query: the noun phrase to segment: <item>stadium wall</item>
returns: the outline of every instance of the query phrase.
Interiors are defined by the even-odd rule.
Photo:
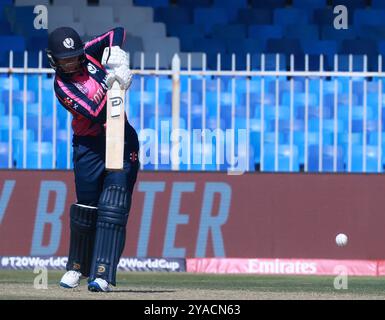
[[[343,174],[246,174],[238,176],[231,176],[224,173],[205,173],[141,172],[135,188],[133,204],[129,220],[126,246],[123,257],[217,258],[342,259],[385,259],[385,226],[385,184],[383,175]],[[66,256],[69,242],[69,207],[75,200],[74,179],[72,171],[5,171],[0,171],[0,256]],[[348,234],[350,243],[345,247],[336,247],[335,235],[340,232]]]

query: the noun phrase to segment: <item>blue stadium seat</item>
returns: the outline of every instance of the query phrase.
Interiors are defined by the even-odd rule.
[[[222,7],[235,9],[238,8],[247,8],[248,4],[248,1],[246,0],[213,0],[213,6],[216,7]]]
[[[319,118],[312,118],[314,119],[309,119],[308,126],[309,133],[310,132],[319,132],[320,130],[320,123]],[[323,119],[322,124],[323,132],[334,132],[334,119]],[[347,127],[344,121],[338,119],[337,122],[337,133],[341,133],[345,131]]]
[[[287,117],[286,118],[286,119],[281,120],[278,122],[279,130],[282,134],[283,132],[285,136],[288,137],[290,136],[291,129],[292,127],[293,132],[303,132],[305,127],[304,126],[304,122],[303,120],[293,119],[293,121],[291,123],[290,117],[291,116]],[[274,126],[272,125],[271,127],[273,128]],[[287,142],[289,141],[288,139]]]
[[[232,39],[236,40],[246,38],[246,26],[243,24],[237,24],[227,25],[217,24],[212,27],[212,33],[211,33],[213,38],[224,39]]]
[[[8,156],[9,152],[8,143],[4,142],[0,142],[0,168],[8,168]]]
[[[379,142],[379,133],[377,132],[372,132],[368,134],[369,136],[368,140],[368,144],[372,146],[378,146]],[[381,141],[383,145],[385,142],[385,132],[381,132]],[[382,148],[383,148],[382,144],[381,147]]]
[[[340,132],[338,135],[338,144],[344,148],[345,152],[347,152],[349,143],[349,139],[351,139],[351,143],[354,147],[357,145],[362,145],[364,140],[363,141],[363,136],[362,132],[356,133],[352,133],[349,138],[349,135],[346,129],[346,132]]]
[[[378,47],[376,42],[371,40],[359,39],[361,40],[344,40],[342,41],[340,53],[345,54],[367,55],[371,57],[377,56],[378,52]]]
[[[193,7],[191,8],[200,7],[208,7],[212,5],[212,0],[178,0],[178,5],[185,7]]]
[[[169,24],[190,24],[193,22],[193,18],[192,11],[190,8],[182,7],[159,7],[154,9],[154,21],[157,22],[164,22],[168,25]]]
[[[373,40],[375,41],[379,41],[385,38],[385,26],[381,25],[370,25],[367,24],[363,25],[359,25],[355,26],[357,36],[363,39]]]
[[[377,120],[373,121],[374,120],[368,120],[366,123],[366,131],[369,132],[377,132],[378,130],[378,125]],[[352,123],[352,131],[355,132],[363,132],[364,126],[364,124],[362,120],[353,120]]]
[[[134,0],[134,4],[137,6],[143,6],[160,7],[168,7],[169,5],[169,0]]]
[[[275,9],[273,17],[274,23],[278,25],[293,25],[297,24],[298,25],[305,24],[305,25],[309,23],[309,20],[308,11],[295,8],[282,8],[278,9]]]
[[[334,145],[322,145],[322,165],[321,172],[332,172],[334,168]],[[319,172],[319,145],[310,145],[308,151],[308,172]],[[337,172],[341,172],[344,171],[344,153],[342,147],[337,147],[336,162],[337,168]]]
[[[158,80],[158,88],[160,92],[160,94],[162,93],[171,92],[172,90],[172,80],[165,77],[159,77]],[[145,90],[149,92],[155,92],[156,86],[156,79],[153,77],[149,78],[148,78],[145,84]]]
[[[285,39],[271,39],[267,40],[266,48],[266,52],[269,53],[279,53],[288,55],[291,54],[299,54],[303,53],[301,46],[301,45],[298,39],[287,39],[283,38]]]
[[[382,0],[371,0],[371,7],[374,9],[385,9],[385,2]]]
[[[14,54],[13,59],[13,63],[14,67],[19,67],[23,66],[24,59],[23,58],[25,47],[25,41],[23,37],[17,36],[0,36],[0,40],[3,44],[0,49],[0,67],[8,67],[10,64],[10,51],[12,50]]]
[[[10,88],[11,82],[10,77],[7,76],[9,75],[4,74],[0,74],[0,89],[1,87],[4,91],[8,91]],[[15,90],[20,90],[20,83],[18,77],[15,77],[15,75],[12,79],[12,89]]]
[[[226,54],[221,54],[221,70],[232,70],[233,65],[232,54],[228,53],[224,53]],[[246,54],[238,53],[235,57],[235,70],[246,70]],[[216,70],[217,68],[217,56],[215,55],[210,55],[208,58],[208,63],[209,69]]]
[[[313,119],[319,119],[320,117],[320,110],[319,106],[308,106],[308,120]],[[295,106],[295,118],[298,119],[305,121],[306,115],[306,111],[304,106]],[[323,115],[323,119],[333,119],[334,114],[333,113],[333,108],[324,105],[322,111]]]
[[[295,108],[301,107],[305,106],[306,100],[306,94],[304,93],[294,93],[293,98],[293,104]],[[308,98],[308,106],[318,106],[319,102],[319,95],[315,93],[308,93],[307,100]],[[281,102],[283,105],[290,106],[291,97],[290,92],[284,92],[281,98]]]
[[[0,130],[9,130],[9,116],[3,116],[1,117],[0,118]],[[16,130],[20,129],[20,118],[16,116],[12,116],[11,119],[11,128],[12,130]]]
[[[336,54],[338,50],[338,46],[337,41],[329,40],[318,40],[306,39],[301,41],[302,47],[304,51],[304,53],[316,55],[320,55],[322,54],[326,56],[334,56],[334,54]]]
[[[225,52],[226,48],[225,43],[225,41],[218,39],[210,39],[203,38],[199,39],[194,39],[194,43],[195,51],[205,52],[208,55],[215,55],[219,53]]]
[[[305,130],[301,131],[294,131],[293,134],[293,143],[298,147],[299,153],[299,162],[303,164],[304,162],[304,152],[306,140],[305,142],[306,135],[305,134]],[[315,145],[319,145],[320,141],[320,139],[319,132],[307,132],[307,144],[308,146]],[[334,141],[333,138],[333,133],[328,132],[324,132],[323,131],[322,136],[323,145],[332,145]]]
[[[8,21],[2,21],[1,14],[1,13],[0,14],[0,35],[8,35],[12,33],[11,27]],[[1,4],[0,5],[0,12],[1,12]]]
[[[335,18],[335,16],[333,12],[333,8],[318,8],[320,9],[315,9],[313,13],[313,23],[320,25],[328,26],[332,26]]]
[[[129,122],[134,129],[138,131],[138,135],[139,134],[140,126],[140,118],[138,117],[130,117],[129,120]]]
[[[319,71],[321,67],[321,59],[319,54],[308,54],[308,70],[311,71]],[[294,56],[294,70],[299,71],[304,71],[306,66],[305,54],[297,54],[295,55]],[[323,66],[323,70],[332,70],[332,66],[329,62],[328,57],[331,57],[329,56],[324,56]]]
[[[172,129],[172,117],[159,117],[158,120],[158,125],[160,130],[163,128],[164,128],[166,129],[168,125],[168,127],[171,131]],[[183,118],[179,118],[179,128],[184,129],[186,129],[186,120]],[[155,128],[156,117],[151,117],[149,120],[149,128]],[[162,127],[162,123],[163,125],[163,127]]]
[[[155,93],[152,91],[142,91],[144,92],[136,91],[132,91],[134,92],[130,92],[129,98],[130,104],[136,106],[141,104],[141,99],[143,99],[143,103],[147,105],[153,105],[155,100]]]
[[[141,37],[129,36],[127,36],[122,48],[124,50],[130,54],[130,59],[131,65],[132,65],[134,53],[137,52],[143,52],[144,50],[143,45],[143,41]]]
[[[236,22],[239,9],[243,8],[243,9],[248,7],[248,0],[214,0],[213,3],[213,7],[222,8],[226,10],[230,22]]]
[[[45,55],[45,50],[48,46],[48,33],[44,34],[46,35],[34,36],[28,37],[27,41],[26,42],[26,46],[27,50],[34,51],[43,51],[43,55]]]
[[[222,119],[219,120],[219,124],[218,121],[216,120],[218,120],[216,116],[214,117],[210,117],[206,119],[206,129],[214,130],[220,128],[224,128],[225,126],[225,121]]]
[[[238,21],[239,23],[243,23],[249,25],[269,25],[273,24],[273,15],[271,10],[265,9],[252,9],[248,8],[246,9],[239,9],[238,12]]]
[[[323,8],[327,6],[327,0],[293,0],[293,7],[304,9]]]
[[[345,54],[339,54],[338,57],[338,70],[341,71],[349,71],[349,55]],[[364,59],[362,55],[354,55],[352,56],[353,62],[352,70],[355,71],[363,71],[363,61]],[[334,57],[328,57],[329,61],[329,63],[334,65]]]
[[[177,23],[179,24],[168,24],[167,28],[167,32],[168,36],[176,36],[180,38],[182,46],[183,48],[183,44],[186,39],[200,38],[201,37],[205,34],[205,29],[203,25],[199,24],[183,24]]]
[[[305,53],[309,58],[309,70],[319,70],[319,55],[324,54],[324,70],[333,69],[335,54],[339,53],[339,71],[349,71],[349,54],[353,54],[353,71],[363,71],[363,54],[368,54],[368,71],[378,70],[378,53],[385,54],[385,28],[382,18],[385,14],[385,5],[382,0],[369,1],[361,0],[330,1],[322,0],[179,0],[175,3],[168,0],[138,0],[134,4],[153,6],[156,20],[167,23],[167,35],[180,37],[184,69],[187,52],[194,52],[194,69],[201,68],[195,62],[202,58],[202,51],[207,55],[207,69],[217,69],[217,53],[221,53],[221,66],[224,71],[232,68],[232,53],[236,54],[236,70],[244,70],[246,66],[246,54],[250,53],[252,70],[261,70],[261,52],[265,53],[265,70],[271,71],[276,69],[276,53],[280,54],[279,70],[288,70],[290,66],[290,55],[294,54],[295,71],[305,70]],[[290,127],[290,79],[283,77],[268,76],[252,78],[236,77],[235,106],[235,128],[245,128],[246,119],[246,100],[250,103],[250,139],[252,154],[251,163],[260,163],[261,133],[261,84],[264,80],[264,122],[265,169],[273,166],[275,135],[275,103],[276,84],[279,80],[279,125],[278,139],[280,147],[279,170],[288,171],[288,163],[285,148],[289,145],[291,136]],[[45,49],[47,38],[46,31],[37,32],[25,29],[32,17],[30,8],[7,7],[2,17],[3,2],[12,3],[7,0],[0,0],[0,41],[4,42],[0,50],[0,66],[8,65],[8,49],[14,48],[15,66],[23,66],[24,49],[29,49],[29,67],[38,67],[38,49]],[[192,76],[191,111],[193,128],[200,128],[202,124],[202,79],[206,84],[206,128],[217,128],[217,77]],[[333,171],[334,115],[334,77],[329,81],[324,79],[323,98],[323,171]],[[319,117],[319,78],[309,78],[308,138],[310,171],[318,171],[319,130],[321,123]],[[349,118],[349,77],[338,78],[338,132],[337,169],[345,172]],[[304,164],[304,135],[305,117],[304,96],[305,84],[304,77],[297,77],[294,83],[294,145],[296,149],[295,170]],[[20,136],[23,117],[23,75],[14,75],[13,98],[13,113],[16,125],[13,132],[13,156],[16,168],[20,168],[23,154]],[[378,78],[368,78],[366,137],[368,146],[377,148],[378,132]],[[352,134],[353,150],[359,149],[363,142],[363,78],[353,77],[353,113]],[[232,127],[232,81],[230,77],[220,77],[221,91],[220,127],[224,129]],[[32,75],[28,77],[27,110],[28,131],[35,139],[37,134],[37,76]],[[144,76],[144,127],[149,128],[154,127],[155,101],[155,77]],[[0,138],[3,143],[7,142],[8,99],[9,77],[0,74]],[[159,118],[169,121],[171,114],[172,83],[170,78],[159,76]],[[52,141],[52,82],[43,87],[43,141]],[[58,130],[66,135],[57,139],[57,164],[62,170],[66,168],[67,135],[63,129],[67,127],[67,112],[58,105]],[[140,125],[141,76],[136,76],[128,96],[130,100],[129,119],[137,129]],[[347,4],[350,25],[348,30],[336,30],[333,26],[333,5]],[[181,125],[187,127],[187,75],[181,77]],[[123,49],[133,54],[143,50],[150,43],[135,35]],[[354,172],[362,171],[362,154],[354,150]],[[368,173],[377,170],[376,156],[368,151]],[[246,99],[246,83],[250,80],[250,96]],[[47,168],[52,167],[52,160],[47,160]],[[4,166],[8,165],[8,156],[5,155]],[[171,169],[170,164],[158,169]],[[36,143],[30,136],[29,144]],[[221,170],[227,169],[227,165],[221,165]],[[48,66],[45,58],[42,66]],[[382,64],[385,71],[385,56]],[[52,159],[52,153],[45,158]],[[145,60],[152,61],[152,56]]]
[[[37,142],[29,144],[28,143],[27,150],[28,154],[27,161],[27,167],[33,169],[39,168],[38,167],[38,155],[40,151],[41,157],[41,169],[52,169],[52,151],[53,153],[52,143],[48,142],[42,142],[39,148],[39,144]]]
[[[6,113],[6,108],[4,104],[5,103],[0,102],[0,116],[4,116]]]
[[[293,79],[293,83],[294,95],[301,93],[304,93],[304,89],[305,85],[303,80],[299,79]],[[281,97],[284,92],[290,92],[291,88],[291,80],[285,81],[281,80],[280,82],[279,80],[279,90],[281,95]],[[275,81],[271,82],[270,82],[268,86],[270,91],[274,91],[275,93]]]
[[[355,26],[364,25],[374,25],[383,26],[384,24],[385,14],[385,10],[371,9],[359,9],[354,12],[354,24]]]
[[[273,124],[274,122],[276,111],[276,107],[274,106],[266,106],[264,110],[264,115],[266,120],[270,120]],[[290,108],[287,106],[286,106],[283,105],[278,107],[278,115],[279,119],[290,119]]]
[[[333,27],[333,25],[325,25],[321,27],[321,39],[324,40],[336,40],[341,41],[351,39],[355,39],[356,37],[356,32],[354,28],[342,29],[338,30]]]
[[[229,92],[221,92],[220,99],[220,103],[223,107],[232,105],[232,100],[233,98],[231,93]],[[217,93],[215,92],[207,92],[206,97],[206,104],[212,104],[216,109],[217,103]],[[238,94],[234,94],[234,100],[235,106],[240,106],[240,101],[239,103],[240,98]]]
[[[366,155],[365,153],[366,161],[366,168],[364,171],[363,162],[363,146],[359,145],[356,145],[352,150],[352,172],[358,172],[377,173],[378,171],[378,148],[376,147],[370,146],[366,146]],[[346,155],[346,164],[347,162],[347,156],[349,155]]]
[[[1,52],[7,52],[11,50],[18,52],[24,51],[25,49],[25,40],[22,36],[14,35],[3,35],[5,36],[0,36],[0,40],[2,44],[0,48]]]
[[[217,161],[216,156],[216,143],[211,144],[207,143],[203,146],[204,145],[196,143],[192,145],[191,155],[192,153],[191,166],[191,171],[201,171],[203,162],[205,163],[205,171],[215,171],[217,167],[216,162]],[[223,158],[223,163],[225,160]]]
[[[205,29],[207,33],[211,31],[212,26],[216,24],[226,24],[229,22],[229,18],[227,13],[225,9],[221,8],[198,8],[194,9],[194,23],[197,24],[204,25]]]
[[[350,10],[360,8],[365,8],[366,6],[366,1],[364,0],[333,0],[333,5],[335,6],[339,5],[343,5],[347,7],[349,11]]]
[[[250,144],[253,149],[254,153],[254,159],[255,163],[260,163],[260,149],[261,143],[260,145],[261,133],[259,129],[259,131],[255,131],[251,129],[250,132]],[[251,121],[251,125],[250,128],[253,128],[252,123]]]
[[[56,168],[59,169],[66,169],[67,167],[67,142],[62,140],[60,140],[57,142],[56,161]],[[70,155],[70,164],[72,161],[72,155]],[[70,147],[70,151],[72,151],[72,147]]]
[[[13,151],[13,156],[15,163],[15,167],[19,169],[23,167],[23,151],[24,131],[22,130],[18,130],[13,133],[13,141],[12,145]],[[31,143],[35,142],[35,135],[33,131],[31,130],[26,130],[26,146]]]
[[[265,46],[268,39],[281,39],[283,36],[283,30],[282,26],[274,25],[250,25],[248,29],[248,37],[253,39],[257,39],[257,41],[262,43],[263,46]]]
[[[9,7],[5,9],[8,20],[10,22],[13,33],[24,36],[28,37],[33,36],[47,35],[47,30],[43,29],[36,29],[32,26],[34,26],[34,21],[36,17],[34,10],[35,6],[23,6],[19,7]]]
[[[251,3],[251,7],[256,8],[272,8],[270,9],[284,7],[286,4],[286,0],[251,0],[250,5]]]
[[[361,120],[361,122],[364,118],[364,110],[363,106],[353,106],[352,109],[352,120]],[[339,106],[338,111],[338,118],[340,119],[344,119],[348,120],[349,118],[349,107],[345,106]],[[367,110],[366,120],[374,120],[375,118],[374,110],[372,108],[368,107]]]
[[[265,48],[262,43],[258,42],[253,39],[237,39],[237,42],[232,39],[228,39],[226,42],[226,52],[229,53],[234,53],[240,56],[244,57],[248,54],[250,54],[263,53]]]
[[[301,26],[299,29],[298,25],[294,25],[288,24],[284,29],[284,36],[288,38],[297,38],[301,40],[317,40],[319,37],[319,29],[317,25],[309,25]]]
[[[293,171],[295,172],[299,171],[298,150],[297,146],[293,145],[292,148],[288,145],[278,145],[278,171],[285,172],[290,171],[290,159],[292,156],[293,166]],[[264,171],[271,172],[275,172],[275,146],[272,144],[265,144],[264,149]]]

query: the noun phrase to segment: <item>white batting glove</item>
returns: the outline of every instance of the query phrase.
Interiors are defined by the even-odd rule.
[[[116,79],[114,72],[111,72],[107,74],[106,81],[105,80],[108,89],[111,89],[113,84]]]
[[[115,46],[111,47],[106,47],[104,50],[101,62],[104,67],[114,70],[116,69],[122,65],[129,65],[129,58],[127,53],[118,46]]]
[[[116,80],[120,83],[120,87],[125,90],[127,90],[130,86],[132,82],[132,80],[133,74],[132,74],[128,65],[121,65],[121,66],[115,69],[114,74]]]

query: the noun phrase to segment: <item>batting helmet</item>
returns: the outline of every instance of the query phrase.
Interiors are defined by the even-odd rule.
[[[60,27],[51,32],[48,39],[48,47],[46,51],[49,62],[52,68],[56,70],[58,69],[57,59],[62,59],[76,57],[78,56],[81,57],[80,62],[84,61],[84,45],[79,35],[73,28],[67,27]]]

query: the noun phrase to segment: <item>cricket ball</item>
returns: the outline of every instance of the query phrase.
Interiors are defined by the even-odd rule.
[[[348,239],[347,235],[342,233],[339,233],[336,237],[335,241],[336,241],[337,246],[341,246],[339,247],[345,246],[347,245]]]

